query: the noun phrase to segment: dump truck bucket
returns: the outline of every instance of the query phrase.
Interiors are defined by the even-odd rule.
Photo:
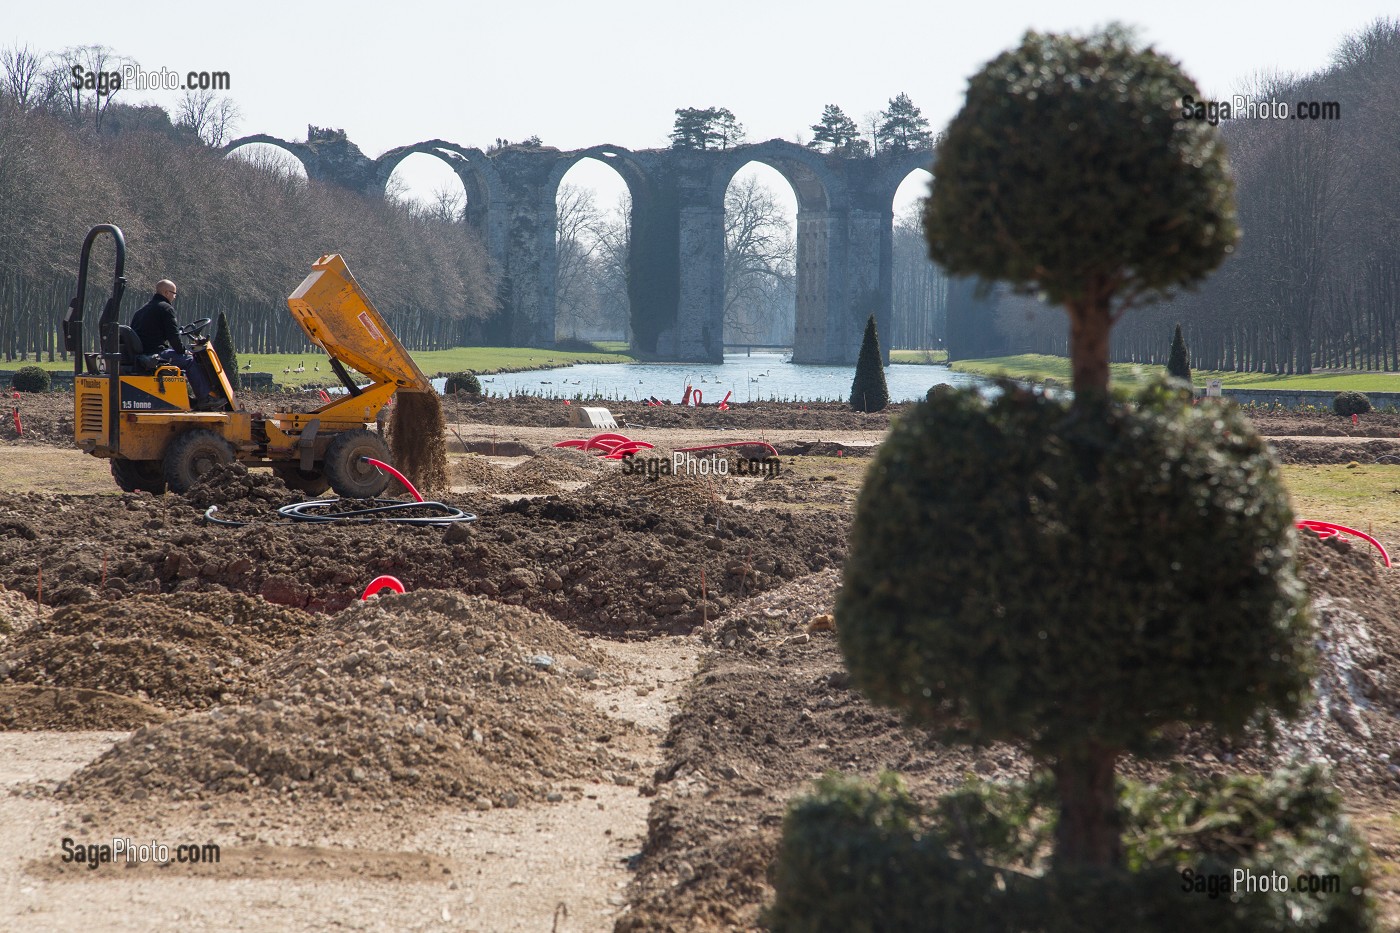
[[[431,384],[373,306],[339,254],[324,255],[313,264],[312,271],[287,299],[289,309],[311,341],[325,351],[332,359],[344,362],[377,383],[394,385],[402,391],[431,392]]]

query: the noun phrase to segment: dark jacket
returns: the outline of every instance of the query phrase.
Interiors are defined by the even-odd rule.
[[[130,325],[142,343],[143,353],[154,354],[167,346],[181,353],[186,351],[178,333],[179,328],[172,305],[158,293],[134,314]]]

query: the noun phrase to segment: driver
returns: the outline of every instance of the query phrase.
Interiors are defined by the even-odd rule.
[[[133,315],[130,326],[140,340],[145,353],[157,355],[162,362],[177,366],[189,380],[196,407],[201,408],[221,403],[221,399],[211,393],[211,388],[201,367],[196,365],[191,354],[187,352],[181,340],[173,306],[177,296],[176,284],[164,278],[156,284],[154,296]]]

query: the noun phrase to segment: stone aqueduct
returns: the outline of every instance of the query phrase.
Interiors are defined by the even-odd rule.
[[[644,352],[676,361],[723,362],[724,194],[733,175],[751,160],[772,166],[789,181],[797,196],[797,291],[793,362],[850,363],[856,359],[866,317],[874,312],[882,334],[891,333],[893,201],[898,187],[911,171],[931,165],[932,150],[893,152],[869,158],[840,159],[780,139],[723,150],[632,150],[606,144],[575,151],[511,146],[491,153],[435,139],[395,148],[372,160],[340,132],[311,128],[307,142],[293,142],[266,135],[245,136],[226,145],[225,152],[253,143],[272,144],[298,159],[310,178],[382,197],[392,172],[408,155],[423,153],[444,160],[460,178],[467,196],[467,219],[481,232],[501,279],[501,311],[490,336],[513,345],[552,346],[555,337],[556,193],[563,175],[580,160],[592,157],[616,169],[630,189],[632,234],[628,273],[635,345]]]

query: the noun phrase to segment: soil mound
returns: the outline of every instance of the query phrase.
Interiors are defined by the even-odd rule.
[[[548,446],[539,450],[536,457],[542,460],[569,465],[577,468],[582,471],[579,478],[584,478],[604,472],[608,467],[608,462],[603,460],[595,454],[590,452],[586,453],[572,448],[563,448]]]
[[[508,474],[512,478],[530,478],[549,483],[562,482],[579,482],[586,481],[598,475],[598,471],[589,469],[574,462],[543,456],[536,456],[511,469]]]
[[[220,794],[269,792],[297,800],[310,796],[336,799],[444,801],[464,797],[478,807],[512,806],[524,799],[543,799],[556,780],[600,778],[607,770],[633,769],[606,746],[620,727],[572,689],[597,675],[597,666],[581,664],[580,658],[604,659],[561,626],[521,609],[444,594],[409,594],[359,604],[334,617],[323,634],[281,658],[270,670],[275,688],[252,704],[212,711],[141,730],[74,776],[59,792],[84,797],[137,801],[149,798],[204,799]]]
[[[13,591],[0,586],[0,651],[3,651],[10,636],[27,630],[31,626],[47,617],[48,611],[22,593]]]
[[[203,510],[212,505],[220,506],[220,512],[224,512],[233,504],[247,507],[238,510],[241,514],[251,510],[265,510],[267,506],[282,506],[295,497],[282,480],[269,470],[250,470],[241,463],[215,465],[184,493],[185,500],[192,506]]]
[[[1343,464],[1355,461],[1362,464],[1383,463],[1400,463],[1400,441],[1377,439],[1370,440],[1360,439],[1353,441],[1311,441],[1290,437],[1269,441],[1278,462],[1285,464]]]
[[[168,719],[170,714],[142,701],[98,690],[13,684],[0,684],[0,730],[11,731],[127,731]]]
[[[489,492],[499,492],[504,484],[506,471],[490,462],[485,456],[469,454],[456,461],[452,469],[452,476],[455,484]]]
[[[240,594],[187,593],[168,596],[143,595],[108,603],[67,606],[56,611],[48,621],[35,625],[11,639],[0,656],[0,681],[41,686],[101,690],[150,702],[172,710],[197,710],[254,696],[266,686],[260,666],[320,626],[318,620],[306,613]]]
[[[512,502],[480,501],[465,505],[479,521],[449,528],[357,523],[267,523],[233,528],[204,524],[201,513],[180,496],[0,496],[0,514],[8,508],[36,529],[34,542],[0,538],[0,583],[32,597],[42,568],[45,603],[92,601],[99,594],[205,591],[213,584],[312,612],[333,612],[350,605],[377,574],[395,574],[409,590],[451,589],[525,606],[572,625],[610,633],[653,631],[684,632],[743,598],[840,562],[845,554],[847,513],[798,514],[740,509],[712,501],[706,485],[682,476],[654,484],[639,476],[622,476],[619,463],[607,477],[629,494],[612,494],[600,488]]]

